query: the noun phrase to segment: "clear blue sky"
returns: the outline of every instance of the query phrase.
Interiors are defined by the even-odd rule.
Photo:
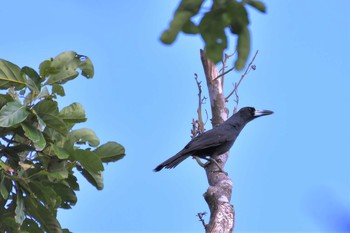
[[[193,73],[197,73],[204,82],[204,77],[198,51],[204,45],[199,37],[180,35],[173,46],[165,46],[158,41],[159,35],[167,26],[179,1],[112,1],[72,0],[46,1],[3,1],[0,11],[1,22],[0,57],[22,66],[26,65],[37,68],[40,62],[63,51],[72,50],[90,57],[95,65],[95,78],[90,80],[80,77],[66,86],[66,98],[62,99],[62,107],[73,102],[80,102],[87,112],[88,122],[81,125],[93,129],[104,143],[111,140],[121,142],[126,148],[127,155],[123,160],[107,166],[104,175],[105,187],[103,191],[98,191],[80,177],[81,191],[77,193],[79,200],[73,210],[59,210],[59,219],[62,225],[75,232],[203,232],[202,226],[195,215],[208,209],[202,195],[208,189],[204,170],[189,158],[175,169],[155,173],[151,170],[161,162],[174,154],[184,146],[190,138],[190,122],[196,115],[197,91]],[[258,68],[245,79],[239,91],[241,107],[248,106],[273,110],[275,114],[252,122],[246,127],[232,149],[226,169],[233,181],[232,203],[236,210],[236,232],[346,232],[350,227],[350,122],[350,90],[350,19],[349,14],[350,2],[346,0],[326,1],[265,1],[268,7],[268,14],[264,15],[250,9],[250,13],[253,51],[260,50],[255,63]],[[231,84],[238,80],[240,74],[234,72],[226,78],[227,92],[232,88]],[[231,111],[234,103],[228,102]],[[231,38],[229,42],[233,45],[235,40]],[[208,103],[205,108],[210,111]]]

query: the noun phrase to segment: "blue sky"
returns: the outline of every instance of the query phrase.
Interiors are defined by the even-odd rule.
[[[175,169],[154,173],[151,169],[180,150],[190,139],[190,121],[196,116],[197,98],[197,89],[193,74],[197,73],[200,79],[204,81],[204,77],[198,51],[204,46],[199,36],[180,35],[173,46],[165,46],[159,42],[159,36],[167,26],[179,1],[111,1],[73,0],[49,1],[39,0],[35,1],[4,1],[0,10],[0,17],[3,23],[0,41],[0,57],[22,66],[26,65],[37,68],[40,62],[63,51],[72,50],[90,57],[95,65],[95,77],[91,80],[80,77],[67,85],[65,98],[61,100],[61,108],[73,102],[80,102],[86,110],[88,121],[80,126],[93,129],[103,142],[118,141],[126,147],[126,158],[116,163],[107,165],[104,175],[105,189],[99,192],[80,177],[81,190],[78,194],[78,204],[71,210],[59,210],[59,217],[62,226],[76,232],[203,232],[203,227],[195,215],[208,209],[202,196],[208,187],[204,170],[189,158]],[[266,1],[268,13],[264,15],[250,9],[252,40],[252,54],[258,49],[259,53],[255,63],[257,69],[248,75],[239,90],[240,102],[239,107],[249,106],[273,110],[275,114],[252,122],[244,129],[231,151],[226,169],[233,181],[232,203],[236,210],[236,232],[345,232],[349,230],[350,204],[349,88],[350,84],[350,19],[348,11],[350,4],[348,0],[324,1],[289,1]],[[230,92],[240,73],[231,73],[226,79],[226,91]],[[231,53],[236,39],[230,37]],[[227,104],[232,111],[234,105],[232,101]],[[210,112],[210,106],[206,103],[205,108]],[[206,129],[212,128],[208,122]]]

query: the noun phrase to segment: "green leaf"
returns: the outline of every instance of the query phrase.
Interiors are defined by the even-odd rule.
[[[60,159],[68,159],[69,157],[69,153],[64,149],[60,147],[55,145],[56,144],[51,144],[50,147],[55,155]]]
[[[230,20],[230,29],[233,34],[240,34],[244,28],[245,28],[249,25],[249,21],[248,14],[243,4],[233,1],[229,1],[227,4],[227,9],[228,17]]]
[[[236,70],[240,71],[241,70],[244,68],[249,55],[250,49],[250,33],[247,27],[245,27],[239,35],[238,38],[237,47],[236,49],[238,53],[238,57],[235,63],[235,66]]]
[[[63,97],[64,95],[65,97],[65,92],[63,86],[58,84],[53,84],[52,87],[52,94],[57,94]]]
[[[30,112],[26,109],[26,106],[22,106],[20,103],[16,102],[10,102],[1,108],[0,113],[0,127],[10,127],[19,123],[20,123],[26,119]]]
[[[66,233],[74,233],[68,230],[70,229],[65,228],[61,230],[63,231],[61,232]]]
[[[37,118],[39,129],[43,130],[46,126],[45,122],[43,121],[34,109],[32,109],[32,112],[35,116]]]
[[[7,179],[6,180],[4,175],[1,175],[0,190],[1,195],[4,200],[7,200],[9,197],[9,192],[11,191],[12,187],[12,182]],[[2,171],[1,174],[3,174]]]
[[[8,61],[1,59],[0,60],[0,89],[7,89],[10,87],[14,86],[16,90],[19,90],[26,86],[26,81],[25,77],[18,66]]]
[[[227,38],[225,32],[225,28],[227,24],[227,19],[223,15],[222,11],[211,11],[207,13],[202,19],[199,25],[199,30],[202,37],[206,44],[205,50],[207,55],[209,59],[216,63],[222,60],[222,56],[223,52],[227,47]]]
[[[190,20],[186,22],[183,26],[182,30],[184,33],[191,34],[195,34],[199,33],[199,29],[198,29],[197,25],[196,25]]]
[[[21,193],[22,192],[18,192],[16,198],[17,196],[16,201],[15,218],[16,223],[20,224],[20,226],[23,222],[25,218],[24,205],[23,199]]]
[[[28,76],[27,83],[28,88],[30,88],[33,92],[38,93],[40,92],[41,86],[41,79],[38,73],[33,69],[29,67],[26,66],[22,68],[21,71]]]
[[[60,225],[56,218],[51,211],[40,202],[34,199],[30,196],[29,195],[24,198],[25,208],[28,215],[30,215],[36,219],[45,230],[46,232],[55,233],[62,233],[62,230]]]
[[[174,17],[170,23],[170,25],[168,29],[162,33],[161,37],[160,38],[161,41],[166,44],[170,44],[174,42],[179,32],[185,27],[184,31],[193,32],[193,27],[190,28],[190,22],[191,17],[197,14],[204,0],[182,0],[179,6],[175,12]]]
[[[62,169],[62,170],[51,172],[49,172],[47,173],[49,181],[55,183],[65,179],[68,178],[68,171],[66,169]]]
[[[125,150],[123,146],[118,143],[114,142],[108,142],[95,149],[94,151],[99,157],[100,158],[102,162],[114,162],[124,157],[125,155]]]
[[[65,228],[63,230],[62,228],[62,233],[74,233],[69,230],[70,229]]]
[[[63,135],[65,135],[68,133],[68,129],[66,124],[65,123],[59,116],[57,102],[52,100],[46,100],[46,99],[37,103],[33,108],[40,118],[45,122],[46,126],[45,133],[48,127],[53,129]]]
[[[32,219],[26,218],[23,223],[21,227],[21,231],[22,230],[20,233],[26,233],[24,232],[32,233],[30,232],[40,233],[44,233],[44,230],[39,228],[38,224]]]
[[[103,179],[102,172],[98,172],[96,173],[90,172],[84,169],[82,169],[81,172],[82,174],[87,180],[88,181],[99,190],[102,190],[104,186],[103,181]]]
[[[53,59],[52,60],[51,67],[54,67],[58,69],[58,70],[63,68],[68,64],[66,63],[73,63],[73,67],[76,68],[78,67],[77,60],[73,59],[76,57],[77,53],[73,51],[65,51],[67,52],[63,52],[58,55]]]
[[[52,75],[49,76],[49,78],[45,84],[46,85],[51,85],[55,83],[63,84],[68,81],[76,78],[79,74],[77,71],[70,69],[65,69],[67,70],[62,69],[59,73]]]
[[[94,68],[92,62],[88,57],[81,55],[77,55],[81,62],[79,66],[80,70],[81,68],[82,73],[81,73],[84,77],[89,78],[93,78],[94,74]]]
[[[42,98],[50,97],[50,94],[48,89],[45,85],[45,87],[43,87],[41,91],[37,97],[37,98],[41,99],[39,98]]]
[[[51,156],[46,158],[47,168],[48,174],[47,172],[48,178],[51,182],[57,182],[65,179],[68,178],[69,173],[68,172],[66,164],[68,163],[64,160],[62,160],[54,156]]]
[[[187,11],[192,13],[192,15],[194,15],[198,13],[204,0],[182,0],[180,3],[180,4],[175,12],[175,15],[178,12],[182,12]]]
[[[91,173],[97,173],[104,170],[101,160],[96,153],[87,150],[77,149],[76,149],[72,155],[72,157],[82,165],[84,169],[88,170]]]
[[[60,111],[59,115],[61,118],[62,119],[67,122],[76,123],[84,122],[87,120],[85,115],[85,111],[80,103],[74,103],[64,108]]]
[[[263,13],[266,13],[266,7],[264,3],[260,1],[256,0],[246,0],[245,2],[253,7]]]
[[[41,77],[45,78],[49,76],[51,74],[59,73],[57,72],[59,71],[55,68],[51,66],[52,60],[51,58],[50,60],[46,60],[41,63],[39,67],[40,75]]]
[[[27,87],[33,92],[37,95],[39,92],[40,94],[40,90],[39,88],[41,87],[38,88],[33,80],[29,78],[27,81]]]
[[[0,94],[0,109],[9,102],[13,102],[15,100],[8,94]]]
[[[8,191],[3,183],[3,181],[0,185],[0,189],[1,195],[5,201],[6,200],[7,200],[9,196],[9,192]]]
[[[79,144],[85,144],[87,141],[90,146],[95,147],[99,145],[100,141],[99,139],[94,132],[90,129],[86,128],[81,128],[83,129],[74,130],[69,133],[69,137],[72,142]]]
[[[33,181],[29,183],[31,190],[35,195],[38,199],[51,209],[58,208],[61,204],[61,199],[57,194],[54,189],[47,184],[47,183],[37,181]]]
[[[26,135],[33,143],[36,149],[40,151],[44,149],[46,145],[46,142],[44,137],[43,136],[42,132],[37,129],[33,126],[27,123],[22,123],[21,125],[25,133],[25,137]]]
[[[52,128],[48,127],[46,127],[44,131],[45,138],[46,137],[48,137],[47,141],[50,142],[52,142],[56,144],[61,146],[62,145],[64,149],[69,152],[71,151],[66,149],[64,145],[66,138],[67,135],[64,135],[60,133]],[[73,147],[69,148],[72,149],[73,149]]]
[[[32,104],[36,99],[36,97],[38,93],[36,93],[32,91],[30,91],[25,97],[24,102],[23,100],[23,105],[28,106],[32,105]]]
[[[9,172],[14,172],[14,169],[8,165],[4,163],[4,162],[0,160],[0,166],[2,170]],[[5,150],[4,148],[3,150]]]
[[[0,219],[0,226],[5,227],[8,229],[10,229],[13,231],[7,231],[10,232],[17,232],[17,229],[20,227],[18,223],[16,223],[15,218],[12,216],[8,217],[9,214],[3,214],[3,215]]]
[[[43,121],[46,123],[45,133],[48,127],[53,129],[63,135],[65,135],[68,133],[68,129],[67,126],[63,120],[59,117],[54,115],[49,114],[45,114],[47,115],[42,116]]]
[[[13,100],[14,101],[21,102],[19,98],[19,94],[18,93],[12,85],[8,90],[7,94],[10,95]]]
[[[43,116],[47,114],[56,115],[58,115],[59,114],[58,105],[56,101],[50,100],[46,100],[46,99],[37,103],[34,107],[34,109],[39,116]]]
[[[80,190],[79,185],[77,181],[77,179],[73,174],[69,174],[67,179],[65,180],[71,189],[72,188],[74,190],[78,191]]]
[[[170,28],[162,33],[160,40],[164,43],[167,44],[170,44],[174,42],[178,34],[182,29],[185,24],[189,21],[192,16],[192,14],[191,12],[181,11],[183,12],[178,12],[175,14],[173,19],[170,24]]]
[[[59,195],[62,201],[61,206],[63,208],[67,209],[76,204],[77,200],[76,194],[75,193],[72,188],[69,187],[61,183],[57,183],[52,186],[52,187],[57,194],[58,195]]]
[[[55,83],[62,84],[77,77],[80,74],[75,70],[79,68],[82,70],[82,75],[88,78],[92,78],[94,74],[94,68],[90,59],[84,55],[80,55],[72,51],[67,51],[69,52],[64,52],[55,57],[49,65],[55,69],[55,72],[48,75],[48,79],[45,85],[51,85]]]

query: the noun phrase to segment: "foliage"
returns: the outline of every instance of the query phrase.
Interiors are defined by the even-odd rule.
[[[194,16],[199,15],[199,11],[204,8],[203,6],[204,0],[182,0],[176,11],[168,29],[164,31],[160,38],[163,43],[168,44],[172,44],[175,40],[179,32],[183,32],[187,34],[200,34],[205,43],[205,50],[207,55],[214,63],[218,63],[223,58],[223,52],[227,47],[228,40],[226,33],[228,28],[232,34],[237,35],[237,40],[236,49],[238,56],[235,62],[235,68],[238,70],[242,70],[246,64],[250,50],[250,33],[248,28],[249,20],[246,5],[248,5],[264,13],[266,12],[266,7],[261,1],[255,0],[244,0],[240,1],[234,0],[214,0],[209,11],[205,13],[197,25],[192,19]]]
[[[11,62],[0,59],[0,90],[8,90],[0,95],[0,232],[70,232],[66,229],[62,229],[56,217],[58,208],[70,209],[78,201],[75,192],[80,189],[74,171],[78,171],[93,185],[100,191],[103,187],[102,172],[104,168],[102,162],[113,162],[122,158],[125,152],[123,146],[113,141],[99,146],[100,141],[93,131],[89,129],[73,129],[74,125],[86,121],[85,111],[79,103],[74,103],[59,110],[57,96],[65,96],[63,84],[79,76],[77,69],[81,69],[81,74],[87,78],[92,78],[94,74],[94,69],[91,61],[88,57],[69,51],[60,54],[54,58],[46,60],[40,64],[39,73],[29,67],[21,68]]]

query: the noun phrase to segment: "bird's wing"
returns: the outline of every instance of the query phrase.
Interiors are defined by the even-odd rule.
[[[197,150],[200,149],[200,150],[216,146],[218,146],[226,142],[234,139],[234,133],[227,133],[227,129],[216,127],[216,128],[209,130],[202,134],[192,139],[183,149],[189,152]]]

